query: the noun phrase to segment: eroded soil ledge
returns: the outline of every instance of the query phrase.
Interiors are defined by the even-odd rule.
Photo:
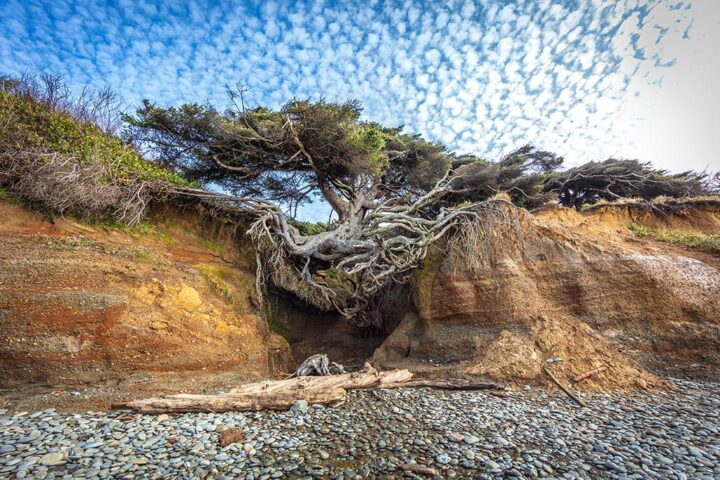
[[[49,220],[4,200],[0,205],[0,359],[2,403],[27,410],[52,406],[72,409],[107,408],[110,403],[169,392],[210,393],[289,371],[307,355],[323,349],[334,359],[351,365],[371,357],[373,365],[383,368],[407,368],[421,375],[468,375],[501,382],[517,388],[547,384],[542,368],[549,365],[563,381],[603,365],[608,369],[574,386],[580,390],[633,390],[668,386],[662,374],[714,378],[720,363],[720,259],[713,254],[636,235],[627,226],[635,223],[650,228],[720,233],[720,206],[715,201],[662,210],[635,205],[597,207],[583,214],[563,208],[548,208],[531,213],[508,206],[509,223],[494,228],[492,237],[480,240],[471,263],[439,244],[395,305],[397,328],[371,334],[358,332],[334,316],[308,310],[288,299],[275,301],[271,311],[254,303],[254,253],[241,228],[194,210],[161,209],[153,213],[151,225],[141,231],[122,231],[109,226],[86,225],[67,219]]]

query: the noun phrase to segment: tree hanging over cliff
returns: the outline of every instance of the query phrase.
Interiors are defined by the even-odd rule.
[[[439,238],[462,217],[477,215],[477,207],[442,204],[441,200],[455,188],[456,176],[448,172],[455,158],[444,147],[396,128],[388,128],[360,119],[361,110],[358,102],[292,101],[275,111],[260,107],[245,109],[239,96],[241,104],[234,111],[220,112],[209,106],[195,104],[163,108],[146,101],[135,116],[127,117],[132,139],[153,149],[159,159],[190,180],[218,185],[234,195],[224,199],[255,212],[256,219],[249,231],[259,250],[258,279],[291,291],[320,308],[338,310],[360,326],[374,322],[366,316],[368,303],[381,289],[400,280],[418,265],[430,244]],[[336,218],[326,230],[308,236],[296,228],[278,204],[292,212],[301,203],[310,201],[319,195],[331,206]],[[206,195],[200,191],[185,190],[187,194]]]
[[[356,216],[380,199],[395,197],[411,198],[432,188],[450,167],[451,157],[443,146],[423,140],[420,136],[401,133],[400,129],[384,128],[375,123],[360,121],[361,109],[357,101],[342,103],[298,101],[294,100],[275,112],[262,107],[220,113],[212,107],[194,104],[173,108],[160,108],[146,101],[135,117],[128,117],[133,138],[153,146],[160,160],[178,170],[187,178],[207,184],[214,183],[239,196],[262,198],[289,206],[292,211],[299,204],[310,201],[317,195],[323,196],[341,222]]]
[[[562,172],[563,157],[527,144],[493,163],[471,155],[454,155],[443,146],[393,128],[362,120],[360,103],[293,100],[277,110],[245,107],[241,90],[230,93],[235,109],[221,112],[209,105],[193,104],[164,108],[145,100],[134,116],[126,116],[129,137],[135,144],[147,146],[158,160],[190,181],[219,186],[230,195],[189,188],[180,189],[184,194],[206,197],[252,211],[255,220],[248,232],[258,247],[258,292],[269,283],[291,292],[322,309],[339,311],[358,326],[367,326],[379,321],[370,314],[370,306],[381,291],[402,280],[421,263],[429,246],[451,229],[459,228],[497,209],[488,199],[504,191],[514,204],[532,209],[556,197],[562,204],[579,209],[583,204],[623,196],[676,196],[703,193],[707,176],[690,172],[673,176],[631,159],[594,162]],[[320,197],[331,206],[335,219],[325,229],[301,230],[292,218],[297,206]]]

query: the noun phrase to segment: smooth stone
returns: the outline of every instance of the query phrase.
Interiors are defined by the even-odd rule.
[[[55,452],[53,453],[49,453],[44,455],[40,458],[39,462],[44,465],[51,466],[58,465],[66,463],[63,453]]]
[[[298,400],[292,405],[291,410],[297,412],[304,414],[308,412],[309,406],[307,401],[305,400]]]

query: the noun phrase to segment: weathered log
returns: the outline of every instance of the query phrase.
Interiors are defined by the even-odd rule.
[[[287,410],[298,400],[306,400],[310,403],[321,404],[336,404],[344,401],[347,392],[342,387],[321,392],[308,392],[298,398],[293,392],[263,395],[224,394],[214,395],[180,394],[172,395],[162,398],[152,398],[132,401],[111,405],[115,409],[130,409],[145,413],[161,413],[174,412],[178,413],[193,412],[257,411],[264,410]]]
[[[252,395],[265,395],[280,394],[292,392],[298,395],[298,399],[304,399],[301,395],[338,388],[349,390],[364,389],[374,387],[387,388],[387,385],[406,382],[412,378],[413,374],[407,370],[394,370],[379,372],[366,362],[364,369],[360,371],[340,375],[296,377],[283,380],[271,380],[244,385],[231,390],[231,394]]]
[[[289,409],[297,400],[305,400],[309,403],[322,404],[337,404],[344,401],[348,390],[378,387],[383,388],[387,385],[398,384],[412,379],[412,373],[407,370],[395,370],[379,372],[367,364],[363,371],[340,375],[299,377],[282,380],[265,381],[241,386],[226,394],[210,395],[184,394],[169,395],[163,398],[152,398],[116,404],[113,408],[136,410],[145,413],[188,412],[214,412],[237,411],[280,410]]]
[[[588,378],[604,371],[607,370],[607,366],[602,366],[597,368],[579,375],[573,378],[573,382],[576,383],[580,382]]]
[[[547,368],[543,368],[544,371],[555,384],[574,401],[581,407],[585,407],[585,404],[575,395],[567,388],[559,382],[559,381]]]
[[[289,409],[297,400],[305,400],[309,403],[332,405],[337,405],[345,401],[347,390],[377,388],[427,387],[458,390],[501,389],[497,384],[481,383],[465,379],[413,379],[413,374],[407,370],[394,370],[379,372],[366,363],[362,371],[339,375],[294,377],[282,380],[271,380],[244,385],[224,394],[212,395],[182,394],[171,395],[161,398],[153,398],[131,401],[114,405],[113,408],[136,410],[145,413],[186,412],[214,412],[237,411],[280,410]]]

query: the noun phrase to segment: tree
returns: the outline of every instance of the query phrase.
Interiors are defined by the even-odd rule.
[[[674,198],[717,193],[716,180],[704,172],[687,171],[676,174],[671,174],[665,170],[652,168],[650,164],[634,160],[609,159],[602,162],[590,162],[555,174],[547,178],[543,187],[544,192],[556,194],[560,204],[579,210],[586,204],[592,204],[602,199],[612,201],[622,198],[641,198],[647,200],[660,196],[666,196]]]
[[[232,194],[225,196],[187,188],[184,193],[224,200],[252,211],[256,219],[249,231],[258,248],[258,291],[268,282],[290,291],[322,309],[337,309],[361,327],[373,322],[366,312],[369,300],[382,289],[403,279],[424,258],[427,247],[455,225],[459,217],[476,215],[474,208],[440,205],[440,200],[453,189],[454,176],[447,174],[454,158],[443,146],[403,132],[400,128],[388,128],[360,119],[361,109],[357,102],[292,101],[276,111],[260,107],[245,109],[241,92],[231,95],[238,108],[222,113],[210,106],[194,104],[164,108],[146,101],[134,116],[127,117],[130,138],[152,150],[157,158],[190,180],[218,185]],[[324,232],[305,235],[289,221],[286,214],[318,195],[325,199],[337,217]]]
[[[452,191],[445,199],[450,203],[457,203],[465,201],[475,202],[484,200],[502,192],[507,193],[514,204],[522,207],[533,208],[546,202],[553,196],[552,192],[543,191],[544,182],[563,164],[563,157],[551,152],[538,149],[531,145],[527,144],[509,153],[496,162],[490,162],[471,155],[460,156],[454,159],[455,178]]]
[[[458,156],[422,137],[362,120],[359,102],[291,101],[278,110],[257,107],[246,109],[241,90],[230,94],[236,108],[222,113],[208,105],[191,104],[165,108],[145,101],[134,116],[127,116],[129,138],[151,150],[156,158],[191,181],[222,187],[229,195],[190,188],[177,188],[182,194],[204,197],[248,210],[255,218],[248,232],[258,248],[258,293],[270,284],[293,293],[321,309],[339,311],[359,327],[377,324],[379,317],[370,314],[371,305],[378,303],[379,293],[402,281],[423,261],[428,247],[451,229],[472,226],[462,222],[498,218],[496,204],[486,200],[504,191],[516,205],[533,208],[552,198],[575,208],[601,199],[628,196],[686,195],[706,192],[706,175],[687,172],[673,176],[636,161],[612,160],[591,163],[562,172],[563,157],[527,144],[493,163],[468,155]],[[297,206],[320,196],[332,207],[335,219],[324,228],[311,228],[291,219]]]

